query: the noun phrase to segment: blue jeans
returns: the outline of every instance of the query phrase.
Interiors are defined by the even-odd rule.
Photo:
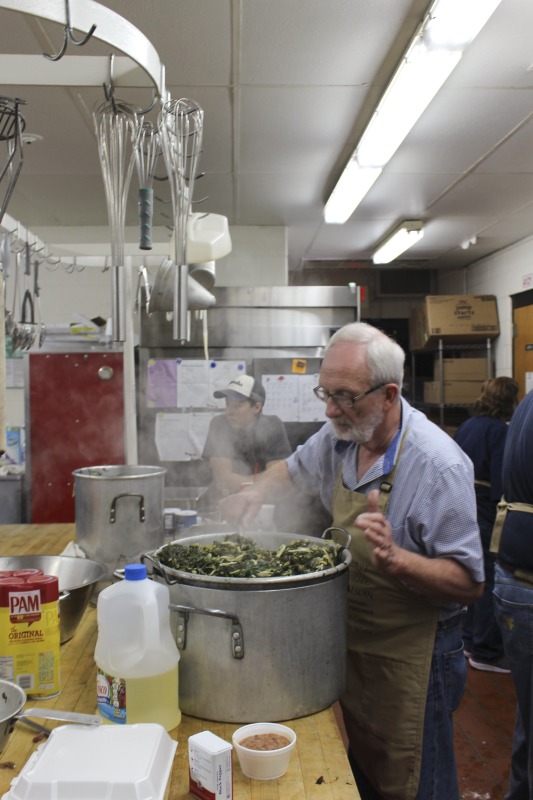
[[[533,596],[533,585],[517,580],[513,575],[496,563],[494,597],[496,616],[502,635],[505,653],[511,670],[517,698],[517,709],[511,763],[510,787],[505,800],[533,800]]]
[[[429,681],[425,715],[422,760],[419,788],[415,800],[458,800],[459,794],[454,748],[453,719],[453,711],[458,707],[466,686],[467,666],[464,656],[461,628],[462,615],[458,614],[448,621],[439,624],[436,637]],[[350,762],[362,800],[394,800],[394,798],[384,798],[371,786],[350,752]]]
[[[485,586],[482,597],[468,607],[466,612],[463,616],[463,639],[467,650],[471,651],[473,657],[488,661],[500,659],[504,653],[501,633],[495,615],[493,594],[494,580],[495,556],[484,549]]]

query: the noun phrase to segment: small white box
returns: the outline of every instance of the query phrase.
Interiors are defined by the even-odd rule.
[[[189,793],[200,800],[232,800],[233,790],[232,745],[209,731],[204,731],[189,737],[188,742],[189,766]]]

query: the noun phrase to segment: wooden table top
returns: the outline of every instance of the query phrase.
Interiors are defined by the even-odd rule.
[[[296,732],[298,739],[287,773],[280,779],[273,781],[253,781],[243,776],[234,753],[234,800],[360,800],[333,710],[329,708],[316,714],[287,722]],[[96,608],[89,606],[74,637],[61,646],[61,692],[57,697],[43,701],[29,700],[28,705],[94,714],[96,710],[96,669],[93,656],[97,637]],[[58,555],[75,536],[74,524],[52,524],[48,525],[0,525],[0,555]],[[179,742],[169,783],[168,800],[179,800],[189,798],[187,740],[190,735],[207,729],[229,742],[238,724],[206,721],[184,715],[180,725],[169,735]],[[18,721],[0,760],[0,797],[9,790],[11,781],[38,745],[34,740],[36,733]],[[46,720],[45,725],[51,729],[55,723]],[[3,766],[13,762],[14,767]]]

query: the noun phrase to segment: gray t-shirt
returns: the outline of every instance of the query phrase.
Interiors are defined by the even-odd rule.
[[[210,425],[202,456],[206,459],[214,457],[227,458],[233,462],[233,470],[239,474],[250,475],[264,471],[269,462],[286,458],[291,454],[291,449],[283,423],[278,416],[259,414],[253,426],[246,429],[237,429],[232,427],[223,413],[213,418]]]

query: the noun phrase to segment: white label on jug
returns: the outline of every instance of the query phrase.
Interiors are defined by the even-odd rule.
[[[126,683],[124,679],[111,676],[98,669],[97,676],[97,697],[98,711],[104,719],[110,722],[121,724],[126,724]]]

